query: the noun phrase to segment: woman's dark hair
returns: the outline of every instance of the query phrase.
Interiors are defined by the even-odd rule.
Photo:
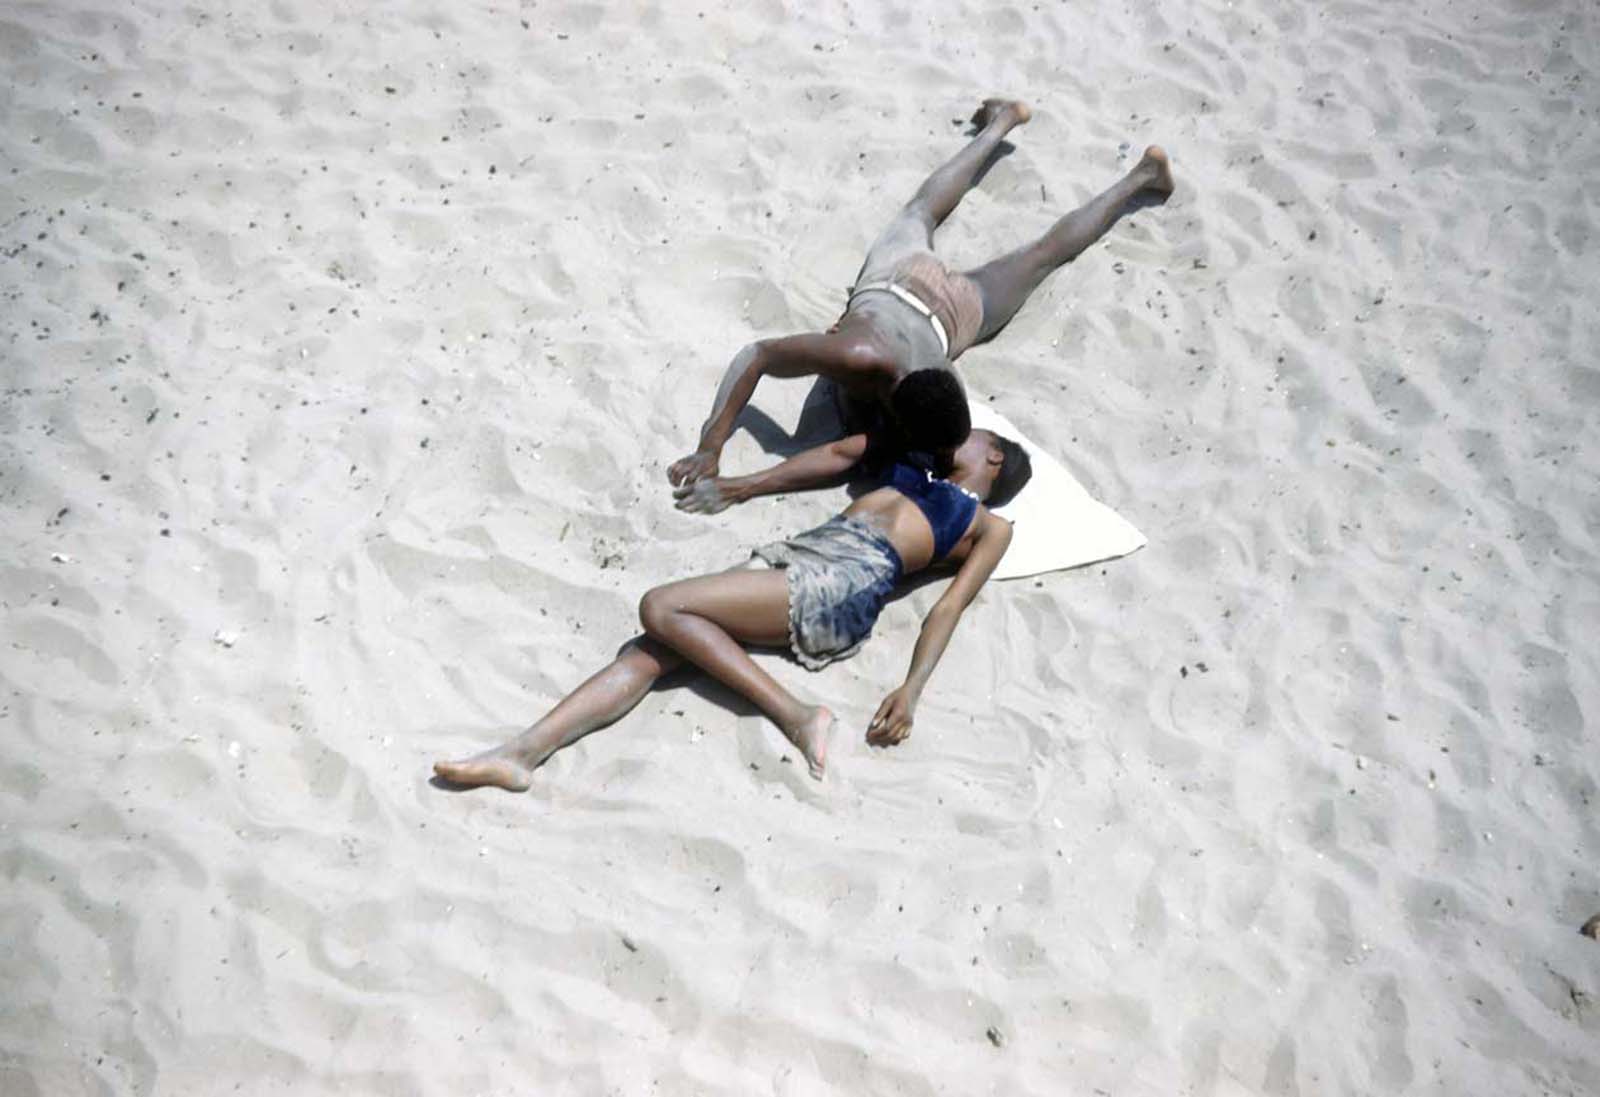
[[[1003,506],[1014,498],[1028,482],[1032,474],[1031,460],[1027,452],[1019,443],[997,434],[993,434],[994,447],[1002,454],[1002,462],[984,504],[991,509]]]
[[[915,371],[900,380],[891,393],[890,404],[908,449],[932,452],[949,451],[959,447],[971,432],[970,415],[965,395],[957,378],[949,370],[929,368]]]

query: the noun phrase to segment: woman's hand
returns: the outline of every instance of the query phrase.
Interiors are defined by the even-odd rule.
[[[724,478],[717,478],[697,480],[674,489],[676,509],[690,513],[717,514],[742,501],[738,494]]]
[[[866,738],[870,745],[887,747],[903,741],[911,732],[917,698],[907,686],[901,686],[889,694],[880,705],[874,718],[869,725]]]

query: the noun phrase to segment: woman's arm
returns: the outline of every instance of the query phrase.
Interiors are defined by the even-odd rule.
[[[868,435],[857,434],[807,450],[763,471],[744,477],[719,477],[692,482],[675,489],[676,508],[687,512],[713,514],[758,496],[805,490],[838,482],[861,460],[868,448]]]
[[[668,478],[675,487],[717,475],[721,449],[732,434],[736,420],[750,400],[762,376],[790,378],[821,374],[842,383],[886,367],[880,356],[857,337],[832,333],[798,335],[753,343],[743,348],[730,364],[718,388],[710,415],[703,426],[696,452],[675,462],[668,470]]]
[[[920,696],[965,609],[991,575],[1009,546],[1012,535],[1012,525],[985,510],[980,511],[982,525],[971,549],[952,582],[925,618],[912,657],[905,683],[884,699],[868,729],[867,739],[872,745],[885,746],[900,742],[909,735]]]

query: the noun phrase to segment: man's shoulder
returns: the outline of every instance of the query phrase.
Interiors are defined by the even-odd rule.
[[[901,364],[890,348],[885,345],[881,339],[870,333],[845,333],[841,332],[829,337],[832,342],[831,349],[840,363],[855,371],[869,373],[880,373],[898,376],[901,371]]]

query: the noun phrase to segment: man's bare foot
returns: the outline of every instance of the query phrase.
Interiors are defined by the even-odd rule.
[[[998,98],[989,98],[984,101],[971,118],[970,123],[981,130],[1000,117],[1008,117],[1009,128],[1027,123],[1031,117],[1031,110],[1023,101]]]
[[[810,709],[808,714],[793,729],[784,729],[785,736],[799,749],[806,760],[812,777],[821,781],[824,775],[827,751],[836,720],[833,713],[824,706],[815,706]]]
[[[435,762],[433,769],[437,776],[454,784],[469,787],[493,786],[516,792],[526,791],[531,785],[532,769],[513,751],[507,747],[499,747],[464,760]]]
[[[1157,145],[1147,147],[1138,166],[1142,169],[1149,169],[1154,179],[1146,184],[1146,188],[1162,194],[1171,194],[1174,188],[1174,181],[1168,157],[1164,150]]]

